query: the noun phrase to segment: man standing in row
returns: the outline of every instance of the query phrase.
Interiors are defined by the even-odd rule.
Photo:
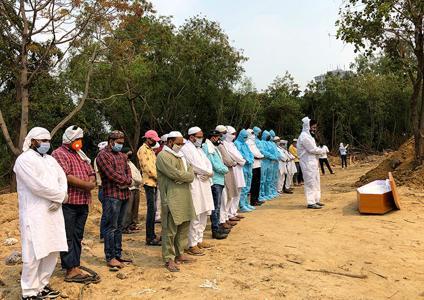
[[[102,181],[104,209],[104,213],[106,218],[105,227],[104,248],[107,265],[114,271],[124,267],[123,263],[129,263],[133,261],[122,258],[122,225],[125,212],[130,193],[128,187],[132,185],[132,177],[130,168],[127,162],[127,156],[121,152],[125,140],[125,136],[123,132],[116,130],[111,132],[108,138],[108,146],[100,152],[96,159]]]
[[[203,131],[198,127],[193,127],[188,130],[188,140],[181,150],[182,153],[188,163],[193,169],[195,176],[191,186],[192,199],[196,214],[196,218],[191,221],[189,231],[188,248],[187,252],[188,254],[197,256],[204,255],[203,249],[210,249],[212,246],[203,241],[203,236],[207,223],[207,218],[214,209],[214,205],[211,188],[212,183],[211,180],[213,173],[212,165],[205,154],[202,149],[203,137]]]
[[[194,175],[192,167],[188,165],[183,154],[179,152],[184,144],[182,133],[174,131],[169,133],[167,142],[163,149],[158,155],[156,164],[158,173],[158,182],[160,187],[162,212],[161,220],[162,224],[162,255],[167,269],[172,272],[179,272],[178,263],[189,263],[194,261],[183,253],[187,245],[188,232],[190,225],[190,221],[196,218],[190,191],[190,184],[194,179]]]
[[[57,161],[64,171],[67,177],[68,185],[68,202],[62,206],[64,216],[68,248],[68,252],[61,252],[61,258],[62,268],[66,270],[65,281],[70,282],[84,283],[90,281],[91,277],[80,269],[80,262],[84,232],[89,210],[88,206],[91,202],[91,190],[96,187],[95,174],[90,164],[90,160],[81,149],[83,145],[83,130],[77,126],[70,126],[65,130],[62,140],[62,145],[51,154]]]
[[[253,130],[248,128],[249,136],[247,143],[250,149],[254,156],[254,160],[252,174],[251,194],[250,203],[253,206],[260,206],[265,202],[259,201],[260,184],[261,178],[261,162],[264,157],[257,146],[258,143],[260,143],[259,138],[259,134],[261,133],[261,129],[258,127],[254,127]]]
[[[61,293],[53,290],[48,285],[52,274],[55,269],[59,252],[68,251],[63,213],[61,206],[67,199],[67,179],[63,170],[54,158],[46,154],[49,150],[51,137],[49,131],[40,127],[33,127],[26,136],[23,147],[23,152],[17,159],[13,170],[16,175],[19,204],[19,218],[21,237],[23,267],[21,277],[22,299],[30,299],[57,298]]]

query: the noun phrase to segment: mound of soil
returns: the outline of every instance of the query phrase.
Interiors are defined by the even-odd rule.
[[[392,172],[393,175],[397,184],[419,189],[423,189],[424,183],[424,165],[417,166],[414,160],[414,141],[412,137],[406,142],[396,151],[389,154],[387,158],[380,163],[377,167],[371,170],[364,175],[356,182],[355,186],[361,186],[375,180],[388,179],[388,172]]]

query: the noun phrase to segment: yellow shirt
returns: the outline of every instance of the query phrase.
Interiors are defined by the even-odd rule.
[[[295,162],[299,162],[299,158],[298,156],[297,149],[293,144],[289,146],[289,151],[295,158],[294,162],[295,160]]]
[[[156,160],[156,156],[152,148],[147,145],[148,144],[143,144],[140,148],[137,153],[138,161],[139,159],[140,168],[142,172],[143,184],[152,187],[157,187],[157,177]]]

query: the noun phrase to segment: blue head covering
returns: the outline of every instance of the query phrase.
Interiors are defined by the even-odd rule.
[[[275,130],[270,130],[270,133],[269,131],[271,138],[272,141],[273,139],[276,135],[277,134],[273,131]]]
[[[267,138],[270,137],[270,132],[266,130],[264,132],[263,130],[262,137],[262,141],[267,141]]]
[[[246,160],[248,164],[253,164],[254,160],[254,156],[252,152],[250,151],[249,147],[246,143],[246,142],[248,138],[248,131],[244,129],[242,129],[239,134],[235,142],[234,143],[237,148],[240,152],[245,160]]]
[[[255,126],[253,129],[253,131],[256,137],[260,136],[259,135],[262,131],[259,127]]]

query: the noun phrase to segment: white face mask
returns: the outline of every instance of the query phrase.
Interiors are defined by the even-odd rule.
[[[200,148],[202,145],[203,139],[201,138],[196,138],[196,140],[192,143],[198,148]]]
[[[173,151],[177,153],[181,150],[182,146],[183,145],[178,145],[174,144],[172,148]]]
[[[226,137],[226,141],[230,142],[234,142],[233,141],[235,138],[236,137],[232,134],[228,133],[224,136]]]

